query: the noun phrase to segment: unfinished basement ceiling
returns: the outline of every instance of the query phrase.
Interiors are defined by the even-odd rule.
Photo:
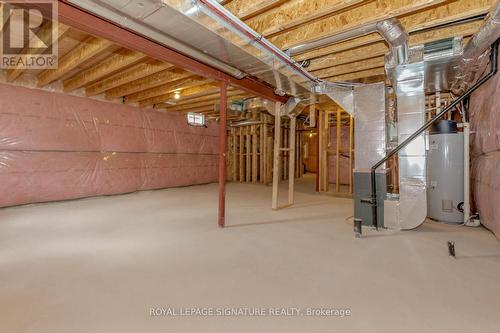
[[[218,112],[219,87],[217,82],[203,78],[190,72],[124,48],[103,39],[91,36],[60,24],[59,52],[62,65],[57,70],[35,71],[5,70],[6,81],[30,85],[93,97],[102,98],[145,107],[152,107],[169,111],[192,111],[206,113],[210,116],[216,116]],[[230,12],[282,50],[369,23],[390,17],[397,17],[410,35],[410,46],[449,37],[461,36],[466,39],[477,31],[482,24],[484,16],[494,4],[495,0],[421,0],[417,1],[403,0],[346,0],[342,1],[322,0],[309,1],[299,0],[258,0],[250,3],[242,0],[221,1]],[[385,80],[384,63],[384,54],[388,51],[388,47],[378,34],[370,34],[296,55],[294,59],[303,65],[311,74],[328,81],[349,81],[367,83]],[[237,101],[253,95],[230,86],[229,98]],[[335,103],[322,99],[319,107],[326,109],[336,108]],[[175,100],[176,92],[181,96]]]

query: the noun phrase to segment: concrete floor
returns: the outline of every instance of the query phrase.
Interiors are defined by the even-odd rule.
[[[500,244],[488,230],[427,223],[416,230],[407,232],[367,231],[363,239],[353,239],[352,227],[346,220],[352,213],[352,200],[314,194],[311,178],[298,183],[296,206],[275,212],[270,210],[270,188],[257,185],[229,184],[227,222],[231,226],[223,230],[216,227],[217,184],[208,185],[11,208],[0,210],[0,332],[73,332],[426,332],[500,332]],[[229,316],[225,317],[175,316],[150,316],[151,307],[175,308],[194,307],[229,308],[258,307],[269,313],[270,308],[299,307],[303,312],[307,308],[349,308],[353,313],[346,317],[320,316]],[[457,260],[448,256],[446,244],[449,239],[456,242]]]

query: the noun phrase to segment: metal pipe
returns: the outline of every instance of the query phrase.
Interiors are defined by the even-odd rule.
[[[406,63],[408,60],[408,35],[399,21],[395,17],[381,21],[368,23],[362,26],[354,28],[338,33],[310,42],[292,47],[287,50],[287,55],[292,56],[306,52],[308,51],[347,40],[377,32],[390,44],[393,57],[399,63]]]
[[[290,56],[294,56],[312,50],[316,49],[343,41],[366,35],[371,33],[376,32],[376,22],[372,22],[359,27],[354,28],[327,36],[307,43],[297,45],[290,48],[285,52]]]
[[[371,168],[371,198],[362,199],[361,202],[366,203],[370,203],[372,208],[372,222],[376,229],[378,229],[377,212],[376,176],[376,169],[386,162],[390,158],[396,154],[431,126],[434,122],[438,120],[445,114],[454,108],[473,93],[477,89],[497,73],[498,49],[500,42],[500,37],[491,46],[491,52],[490,56],[491,68],[490,72],[479,80],[463,94],[452,102],[440,112],[438,113],[426,123],[396,147],[388,154]]]
[[[221,69],[215,68],[195,59],[191,53],[186,55],[167,46],[160,40],[156,40],[155,37],[161,38],[164,34],[157,31],[149,30],[141,32],[134,30],[134,26],[125,26],[118,16],[109,12],[106,17],[104,12],[99,15],[89,1],[58,0],[58,20],[62,23],[95,36],[109,40],[131,50],[143,53],[155,59],[164,61],[204,77],[219,81],[226,81],[232,86],[237,87],[256,95],[270,100],[285,103],[289,97],[276,95],[273,88],[251,77],[239,79]],[[47,8],[36,4],[36,8],[42,12]],[[151,32],[151,37],[146,33]]]
[[[86,1],[64,0],[73,4],[90,11],[98,15],[109,19],[112,17],[120,21],[120,24],[140,33],[148,37],[152,38],[168,47],[172,48],[183,54],[194,58],[210,66],[218,69],[238,79],[243,78],[248,75],[244,72],[217,59],[206,54],[167,35],[163,32],[146,26],[139,20],[129,16],[116,18],[117,14],[114,9],[103,3],[87,3]]]
[[[216,14],[226,22],[238,30],[254,42],[273,54],[281,61],[308,80],[314,82],[319,82],[319,79],[307,71],[298,63],[287,54],[252,29],[216,1],[214,0],[198,0],[214,13]]]
[[[219,199],[218,222],[218,226],[222,228],[225,226],[225,193],[226,171],[226,161],[227,139],[227,128],[226,124],[227,118],[227,83],[222,81],[220,91],[220,107],[219,130]]]
[[[463,140],[464,146],[463,144],[464,160],[464,204],[463,208],[464,212],[464,224],[468,224],[470,217],[470,149],[469,145],[470,139],[470,128],[468,122],[463,122]]]

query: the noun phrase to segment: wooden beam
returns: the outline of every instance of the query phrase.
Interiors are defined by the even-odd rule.
[[[180,96],[185,97],[209,90],[213,91],[219,85],[216,83],[205,83],[211,81],[197,77],[184,80],[180,80],[179,84],[173,86],[170,84],[160,86],[126,96],[126,100],[132,102],[139,101],[139,106],[148,106],[172,100],[175,98],[175,92],[179,92]]]
[[[186,108],[181,110],[173,109],[164,109],[165,112],[181,112],[185,113],[190,112],[200,113],[211,112],[215,110],[215,104],[212,104],[208,105],[196,107],[195,106]]]
[[[317,6],[318,9],[310,13],[303,16],[298,16],[292,19],[286,20],[283,24],[277,25],[270,27],[262,32],[263,35],[268,38],[272,37],[281,33],[287,32],[301,26],[338,13],[346,10],[351,7],[373,0],[342,0],[344,1],[337,2],[330,5],[321,6]],[[285,8],[284,6],[279,9],[290,13],[292,8]],[[302,10],[297,13],[304,13]],[[298,2],[294,2],[294,6],[295,4]]]
[[[175,105],[175,106],[179,106],[186,105],[199,102],[214,100],[219,98],[219,93],[214,93],[212,94],[206,95],[201,97],[191,98],[188,97],[187,99],[179,100]],[[236,95],[249,94],[241,90],[233,89],[227,92],[228,96],[231,97]],[[172,107],[171,103],[170,105],[169,103],[170,107]]]
[[[237,132],[238,128],[232,127],[231,128],[232,145],[230,161],[231,159],[231,180],[233,181],[237,181],[237,176],[236,174],[238,166],[237,163],[237,157],[238,141]]]
[[[183,111],[188,109],[194,107],[212,106],[217,104],[220,98],[218,94],[207,100],[194,103],[187,103],[178,105],[160,104],[156,104],[154,107],[158,109],[165,108],[169,111]],[[227,95],[230,101],[245,97],[249,97],[247,93],[239,91],[235,92],[233,91],[228,91]]]
[[[72,50],[61,59],[59,61],[57,69],[45,70],[38,75],[37,87],[42,87],[60,78],[67,73],[79,66],[92,59],[96,56],[105,51],[114,44],[109,41],[104,39],[89,37]]]
[[[134,65],[125,70],[115,74],[100,81],[86,87],[86,96],[94,96],[102,93],[106,91],[123,85],[159,72],[165,70],[173,68],[173,65],[156,60],[152,60]]]
[[[172,105],[166,108],[170,111],[180,111],[188,109],[194,107],[201,107],[206,106],[215,105],[219,99],[218,95],[217,97],[206,101],[203,101],[195,103],[190,103],[182,105]]]
[[[155,59],[167,62],[201,76],[217,81],[223,81],[233,86],[237,87],[257,96],[265,98],[273,101],[284,103],[288,100],[289,96],[281,96],[277,95],[272,87],[261,82],[251,77],[247,77],[240,79],[196,60],[144,37],[82,10],[75,6],[59,1],[58,12],[58,18],[60,22],[85,32],[89,34],[97,36],[116,43],[128,49],[143,53]]]
[[[436,27],[442,24],[455,22],[481,14],[487,13],[493,4],[494,0],[462,0],[449,2],[434,8],[417,12],[410,15],[400,17],[401,23],[410,34],[411,39],[413,34],[423,29]],[[375,33],[346,41],[308,52],[294,57],[298,62],[307,59],[312,59],[338,52],[340,52],[382,41],[382,37],[378,34]],[[447,33],[452,35],[453,27],[441,29]],[[358,23],[353,23],[345,26],[348,28],[353,27],[358,25]],[[457,25],[455,29],[461,29]],[[435,36],[435,40],[441,37]]]
[[[396,1],[387,1],[381,6],[379,1],[369,1],[352,8],[348,11],[324,18],[310,24],[305,25],[290,31],[271,38],[269,40],[282,49],[287,49],[295,45],[304,43],[336,33],[352,29],[352,28],[374,22],[393,17],[397,17],[405,15],[444,3],[446,0],[400,0]]]
[[[415,33],[421,30],[432,28],[439,25],[455,22],[471,17],[486,14],[490,11],[491,7],[495,4],[495,0],[464,0],[460,1],[452,2],[446,5],[438,7],[433,11],[427,11],[422,13],[418,13],[400,18],[400,21],[409,33]]]
[[[60,23],[48,22],[42,26],[41,31],[36,35],[37,39],[30,40],[30,42],[24,48],[20,54],[26,54],[28,49],[30,49],[29,45],[35,43],[34,47],[29,51],[30,55],[39,54],[44,48],[39,44],[44,43],[43,47],[44,46],[50,46],[52,42],[52,44],[57,44],[56,41],[60,39],[69,29],[69,27]],[[6,72],[6,78],[7,82],[12,82],[20,76],[26,69],[19,67],[8,69]],[[56,39],[52,38],[53,32],[53,24],[56,25],[57,33],[55,37]]]
[[[82,71],[68,79],[64,80],[64,91],[69,92],[92,83],[104,77],[115,73],[123,69],[140,61],[144,60],[148,57],[141,53],[140,53],[123,49],[118,51],[113,55],[100,63],[88,69]]]
[[[385,43],[381,41],[375,43],[348,50],[332,53],[322,57],[316,58],[311,60],[311,64],[307,69],[311,72],[323,69],[330,68],[344,64],[348,64],[376,57],[383,57],[389,50]],[[417,33],[410,35],[410,46],[421,44],[445,38],[460,36],[468,37],[477,32],[483,21],[476,21],[474,22],[469,22],[461,25]]]
[[[238,135],[239,141],[239,165],[238,176],[239,182],[244,182],[244,167],[245,169],[244,160],[244,131],[243,127],[239,127],[239,137]]]
[[[328,79],[328,81],[333,81],[331,82],[340,81],[349,81],[357,79],[375,76],[380,75],[385,75],[385,71],[384,67],[381,67],[377,68],[355,72],[350,73],[336,76],[329,77],[325,77],[324,79]]]
[[[273,8],[279,7],[281,5],[289,1],[290,0],[265,0],[258,3],[252,5],[248,7],[243,11],[239,13],[238,12],[238,17],[242,20],[247,20],[254,17],[259,15]]]
[[[320,77],[327,77],[345,74],[362,70],[383,66],[384,60],[383,56],[387,48],[384,43],[380,42],[368,46],[342,52],[319,59],[317,63],[313,61],[311,68],[325,67],[320,70],[311,70],[312,73]],[[469,37],[478,30],[482,22],[472,22],[462,25],[459,30],[455,27],[450,27],[440,30],[428,31],[416,34],[410,36],[410,46],[426,43],[439,39],[458,36]],[[335,64],[346,64],[324,67],[330,59],[335,59]],[[371,58],[371,56],[376,56],[379,58]]]
[[[252,18],[244,22],[256,31],[267,36],[281,33],[279,27],[285,26],[289,23],[291,23],[290,27],[284,31],[297,27],[302,26],[321,17],[331,15],[335,12],[335,8],[330,8],[340,2],[339,1],[325,0],[317,0],[313,1],[301,0],[292,0],[276,8],[270,10],[256,17]],[[337,10],[342,10],[340,5]],[[371,0],[365,0],[366,2]]]
[[[121,86],[108,90],[105,94],[105,98],[109,100],[128,95],[144,90],[169,83],[175,81],[193,76],[194,75],[185,71],[173,68],[173,69],[165,70],[131,82]]]
[[[311,65],[306,69],[311,72],[322,70],[329,68],[335,67],[339,68],[340,65],[350,64],[370,58],[383,57],[388,52],[389,48],[382,41],[380,42],[363,46],[349,50],[328,54],[328,55],[311,60]]]
[[[357,79],[353,79],[352,82],[362,83],[365,84],[369,84],[378,82],[382,82],[386,81],[386,77],[385,74],[383,75],[375,75],[361,78]]]
[[[319,77],[328,77],[337,76],[354,72],[363,70],[367,70],[375,68],[384,66],[384,56],[359,61],[352,63],[345,64],[324,69],[312,72],[315,75]]]
[[[324,128],[325,128],[324,124],[325,118],[324,114],[326,113],[322,109],[318,108],[318,148],[317,155],[318,153],[317,163],[318,161],[317,170],[318,170],[317,175],[317,188],[318,192],[324,192],[323,181],[323,175],[325,171],[323,169],[323,156],[322,152],[325,150],[323,136],[324,138]]]
[[[251,180],[252,167],[251,164],[251,139],[250,126],[245,126],[245,131],[246,137],[245,135],[246,141],[246,176],[245,180],[248,184]]]

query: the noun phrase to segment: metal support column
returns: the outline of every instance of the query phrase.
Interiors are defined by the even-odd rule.
[[[220,89],[220,106],[219,129],[219,200],[218,223],[219,227],[223,228],[225,225],[225,193],[226,171],[226,160],[227,138],[227,83],[222,81]]]
[[[272,209],[276,210],[278,207],[279,179],[280,181],[280,165],[281,143],[281,105],[278,101],[275,104],[275,118],[274,139],[274,143],[273,174],[273,178],[272,201]]]
[[[294,201],[294,193],[295,171],[295,163],[296,163],[295,159],[296,153],[295,155],[296,143],[296,117],[292,116],[290,119],[289,142],[289,170],[288,174],[289,180],[289,188],[288,205],[292,205]]]

